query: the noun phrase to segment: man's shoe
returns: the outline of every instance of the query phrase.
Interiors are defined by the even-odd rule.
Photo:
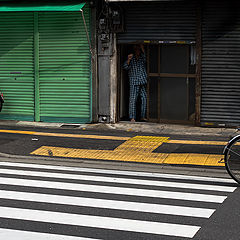
[[[147,122],[147,119],[146,118],[142,118],[141,117],[140,122]]]

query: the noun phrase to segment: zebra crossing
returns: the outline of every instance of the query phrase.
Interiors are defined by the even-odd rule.
[[[236,186],[231,179],[225,179],[184,175],[140,172],[102,169],[70,167],[10,162],[0,162],[0,239],[11,240],[49,239],[54,240],[115,239],[180,239],[193,238],[201,228],[221,205],[231,193],[235,191]]]

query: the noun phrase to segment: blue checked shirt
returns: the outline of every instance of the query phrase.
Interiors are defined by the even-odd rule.
[[[144,53],[141,53],[138,60],[136,59],[135,54],[128,65],[126,60],[123,65],[123,69],[127,70],[128,72],[129,79],[130,83],[130,85],[142,85],[147,84],[147,80],[146,63],[146,57]]]

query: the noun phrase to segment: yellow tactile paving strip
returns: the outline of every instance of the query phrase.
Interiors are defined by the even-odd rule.
[[[168,153],[154,153],[152,152],[163,143],[175,144],[212,145],[220,145],[224,146],[228,142],[218,141],[203,141],[181,140],[172,140],[165,137],[139,136],[133,137],[106,136],[98,135],[70,134],[29,131],[9,130],[0,130],[0,133],[24,134],[29,135],[33,135],[55,137],[82,138],[92,139],[111,140],[126,141],[114,150],[92,150],[78,149],[66,148],[43,146],[30,154],[49,156],[65,157],[89,159],[112,160],[118,161],[139,162],[163,164],[189,164],[198,165],[219,166],[223,166],[225,163],[218,163],[223,157],[223,155],[204,154],[176,153],[166,154]]]
[[[218,163],[223,157],[223,155],[204,154],[176,153],[166,154],[168,153],[152,153],[157,148],[163,143],[168,143],[170,142],[167,137],[137,136],[129,139],[115,149],[113,150],[95,150],[81,149],[65,148],[57,147],[43,146],[36,150],[30,154],[48,156],[63,157],[78,158],[87,159],[110,160],[115,161],[138,162],[146,163],[167,164],[187,164],[196,165],[219,166],[224,166],[224,163]]]

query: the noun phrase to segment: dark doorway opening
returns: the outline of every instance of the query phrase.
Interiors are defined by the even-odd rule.
[[[157,122],[190,123],[194,124],[195,118],[195,97],[196,67],[196,49],[194,45],[186,44],[146,44],[145,48],[147,60],[148,83],[147,90],[148,97],[147,116],[148,121],[153,122]],[[118,46],[119,56],[119,90],[118,95],[119,111],[119,120],[129,120],[128,114],[129,104],[129,85],[127,72],[122,69],[122,66],[128,55],[133,52],[132,45],[123,44]],[[140,100],[137,103],[137,111],[138,121],[140,109]]]

